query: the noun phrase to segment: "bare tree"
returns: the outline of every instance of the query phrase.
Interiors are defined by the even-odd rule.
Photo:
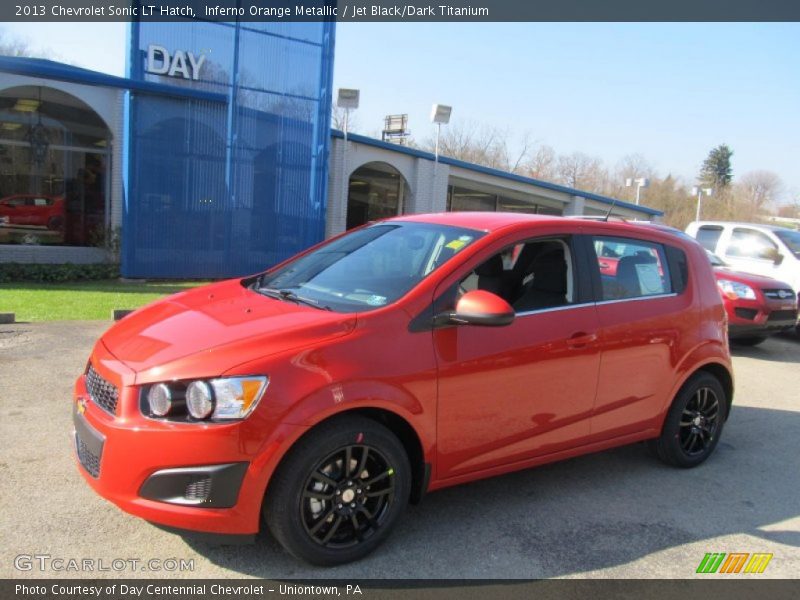
[[[776,173],[765,170],[758,170],[747,173],[741,177],[738,186],[741,200],[744,204],[744,209],[753,217],[763,213],[777,198],[783,187],[782,181]]]
[[[533,152],[525,165],[525,174],[533,178],[548,181],[555,181],[557,178],[557,158],[554,149],[548,145],[541,145]]]
[[[35,48],[26,40],[11,36],[6,30],[0,27],[0,55],[18,57],[26,57],[41,58],[65,62],[72,64],[70,61],[66,61],[57,53],[48,47],[39,46]]]
[[[441,155],[510,172],[520,173],[525,172],[525,166],[532,144],[529,132],[523,133],[518,143],[514,143],[513,136],[506,130],[466,121],[458,124],[452,124],[442,129],[439,141],[439,151]],[[433,151],[437,140],[432,136],[418,145],[412,142],[413,145],[429,151]]]
[[[637,188],[633,187],[628,188],[625,184],[627,179],[635,180],[641,178],[654,179],[656,175],[655,170],[650,162],[642,155],[638,153],[634,153],[622,157],[618,162],[609,180],[605,193],[620,198],[624,198],[632,201],[635,197]]]
[[[331,127],[343,131],[345,127],[345,120],[346,110],[338,106],[333,102],[331,114]],[[347,118],[347,128],[348,132],[355,132],[359,127],[357,119],[351,111]]]
[[[36,55],[27,43],[21,40],[9,36],[6,31],[0,29],[0,55],[17,57],[24,56],[28,57]]]
[[[587,191],[601,191],[605,186],[608,180],[608,175],[599,159],[580,152],[574,152],[568,155],[559,155],[557,162],[557,174],[560,182],[570,187]]]

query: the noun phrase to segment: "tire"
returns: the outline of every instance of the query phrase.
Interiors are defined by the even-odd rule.
[[[357,560],[369,554],[386,539],[408,504],[411,486],[411,467],[403,445],[389,429],[370,419],[355,415],[335,418],[314,428],[297,442],[278,467],[268,487],[263,510],[264,518],[271,533],[283,547],[296,557],[315,565],[332,566]],[[349,473],[341,472],[346,461],[350,463]]]
[[[64,224],[64,218],[60,216],[54,216],[49,218],[46,226],[48,230],[55,231],[62,231]]]
[[[731,340],[732,344],[751,347],[759,345],[768,338],[764,336],[754,336],[752,337],[746,337],[733,339]]]
[[[700,465],[711,455],[718,444],[727,415],[728,399],[722,386],[717,378],[706,372],[699,372],[691,377],[677,394],[667,414],[660,437],[647,441],[648,448],[655,456],[667,464],[683,468],[690,468]]]

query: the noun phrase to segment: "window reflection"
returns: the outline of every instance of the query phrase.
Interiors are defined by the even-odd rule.
[[[111,134],[100,116],[79,99],[58,90],[46,87],[22,86],[0,91],[0,244],[101,245],[104,241],[109,161],[108,157]]]

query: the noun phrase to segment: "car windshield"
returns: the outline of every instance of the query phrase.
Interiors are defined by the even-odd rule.
[[[427,276],[476,240],[483,236],[484,232],[444,225],[407,222],[377,223],[350,233],[290,262],[276,270],[265,274],[253,286],[254,290],[278,298],[342,312],[357,312],[374,309],[391,303],[400,298]]]
[[[800,232],[788,230],[774,230],[775,235],[784,242],[784,243],[794,255],[800,258]]]
[[[712,265],[715,266],[727,266],[727,264],[719,257],[715,254],[707,250],[706,252]]]

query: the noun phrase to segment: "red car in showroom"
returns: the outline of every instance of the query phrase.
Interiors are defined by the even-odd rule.
[[[120,320],[100,338],[74,388],[75,447],[80,472],[97,493],[134,515],[179,530],[252,536],[263,524],[290,553],[314,564],[331,565],[362,558],[387,537],[409,501],[417,502],[429,491],[644,440],[659,459],[677,467],[693,467],[704,462],[716,448],[732,403],[733,382],[723,304],[703,248],[694,242],[654,228],[633,224],[502,213],[450,213],[406,216],[369,224],[320,244],[263,273],[190,290],[149,305]],[[614,277],[600,275],[596,244],[623,240],[633,251],[619,261]]]
[[[65,219],[65,205],[63,197],[31,194],[18,194],[0,198],[0,221],[10,226],[23,226],[45,228],[54,231],[63,230]]]
[[[725,262],[713,253],[708,253],[728,317],[729,336],[731,341],[743,345],[758,345],[770,335],[797,327],[798,311],[797,297],[789,284],[767,277],[742,272],[731,269]]]

